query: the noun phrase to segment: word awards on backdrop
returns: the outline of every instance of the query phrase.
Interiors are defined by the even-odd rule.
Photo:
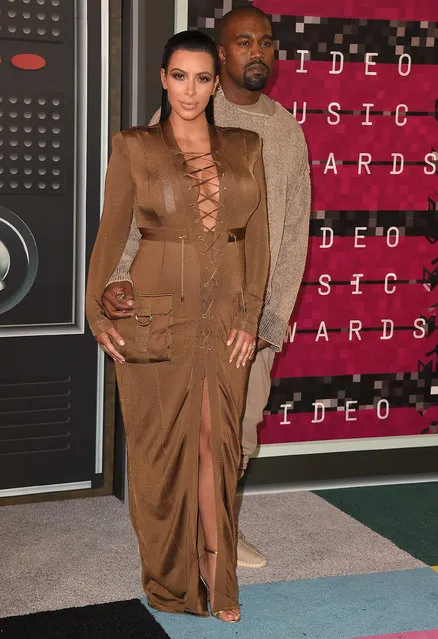
[[[303,127],[309,146],[313,188],[309,257],[297,305],[292,317],[283,350],[274,364],[272,393],[260,435],[262,444],[331,441],[326,450],[336,450],[336,439],[387,438],[388,447],[396,447],[399,436],[412,436],[412,447],[425,442],[426,436],[430,446],[438,442],[438,384],[436,327],[438,268],[437,192],[438,140],[438,7],[434,0],[415,3],[403,0],[385,9],[378,1],[349,3],[339,0],[329,3],[318,0],[259,0],[253,3],[267,13],[273,22],[278,58],[268,93],[294,114]]]

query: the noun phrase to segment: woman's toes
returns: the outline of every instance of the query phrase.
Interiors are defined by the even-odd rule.
[[[230,611],[225,611],[222,615],[222,617],[223,621],[228,622],[238,621],[240,618],[240,612],[237,610],[234,610]]]

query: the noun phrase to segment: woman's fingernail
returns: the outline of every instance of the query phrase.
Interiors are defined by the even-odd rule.
[[[232,342],[230,341],[232,340],[228,340],[227,342],[227,346],[230,346]]]
[[[229,363],[232,363],[233,362],[233,358],[230,358],[229,361]]]
[[[238,364],[236,365],[237,369],[240,367],[240,364]]]
[[[122,340],[120,340],[119,343],[119,345],[124,346],[125,344],[126,343]]]

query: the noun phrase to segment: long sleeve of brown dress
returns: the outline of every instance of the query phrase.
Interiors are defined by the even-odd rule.
[[[240,458],[240,422],[245,398],[248,369],[228,363],[231,348],[225,345],[231,328],[243,329],[256,336],[268,276],[269,244],[265,187],[260,138],[254,133],[238,129],[210,127],[211,157],[217,169],[219,190],[214,228],[207,229],[200,206],[199,182],[176,142],[169,121],[150,127],[137,127],[115,135],[107,175],[103,216],[90,263],[87,293],[87,318],[94,335],[108,329],[112,323],[104,316],[100,298],[123,251],[133,215],[142,237],[131,271],[137,317],[118,321],[118,331],[131,335],[137,350],[149,358],[148,363],[126,363],[116,365],[127,442],[130,510],[142,557],[143,585],[150,604],[161,611],[207,614],[205,591],[200,587],[198,557],[204,545],[198,521],[198,465],[201,403],[204,381],[208,387],[211,416],[212,445],[218,536],[215,609],[231,609],[237,603],[236,562],[236,534],[234,504]],[[146,315],[147,331],[141,320],[141,308]]]

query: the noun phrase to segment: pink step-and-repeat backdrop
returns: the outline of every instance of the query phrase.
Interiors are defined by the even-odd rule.
[[[255,0],[253,4],[267,13],[273,24],[277,50],[275,71],[266,92],[294,114],[303,127],[309,147],[313,188],[309,256],[301,290],[283,350],[274,363],[272,392],[260,434],[261,444],[436,434],[438,426],[438,383],[436,318],[438,305],[438,154],[438,5],[436,0],[331,0]],[[215,36],[222,13],[239,4],[224,0],[200,0],[189,3],[189,26],[203,28]]]

